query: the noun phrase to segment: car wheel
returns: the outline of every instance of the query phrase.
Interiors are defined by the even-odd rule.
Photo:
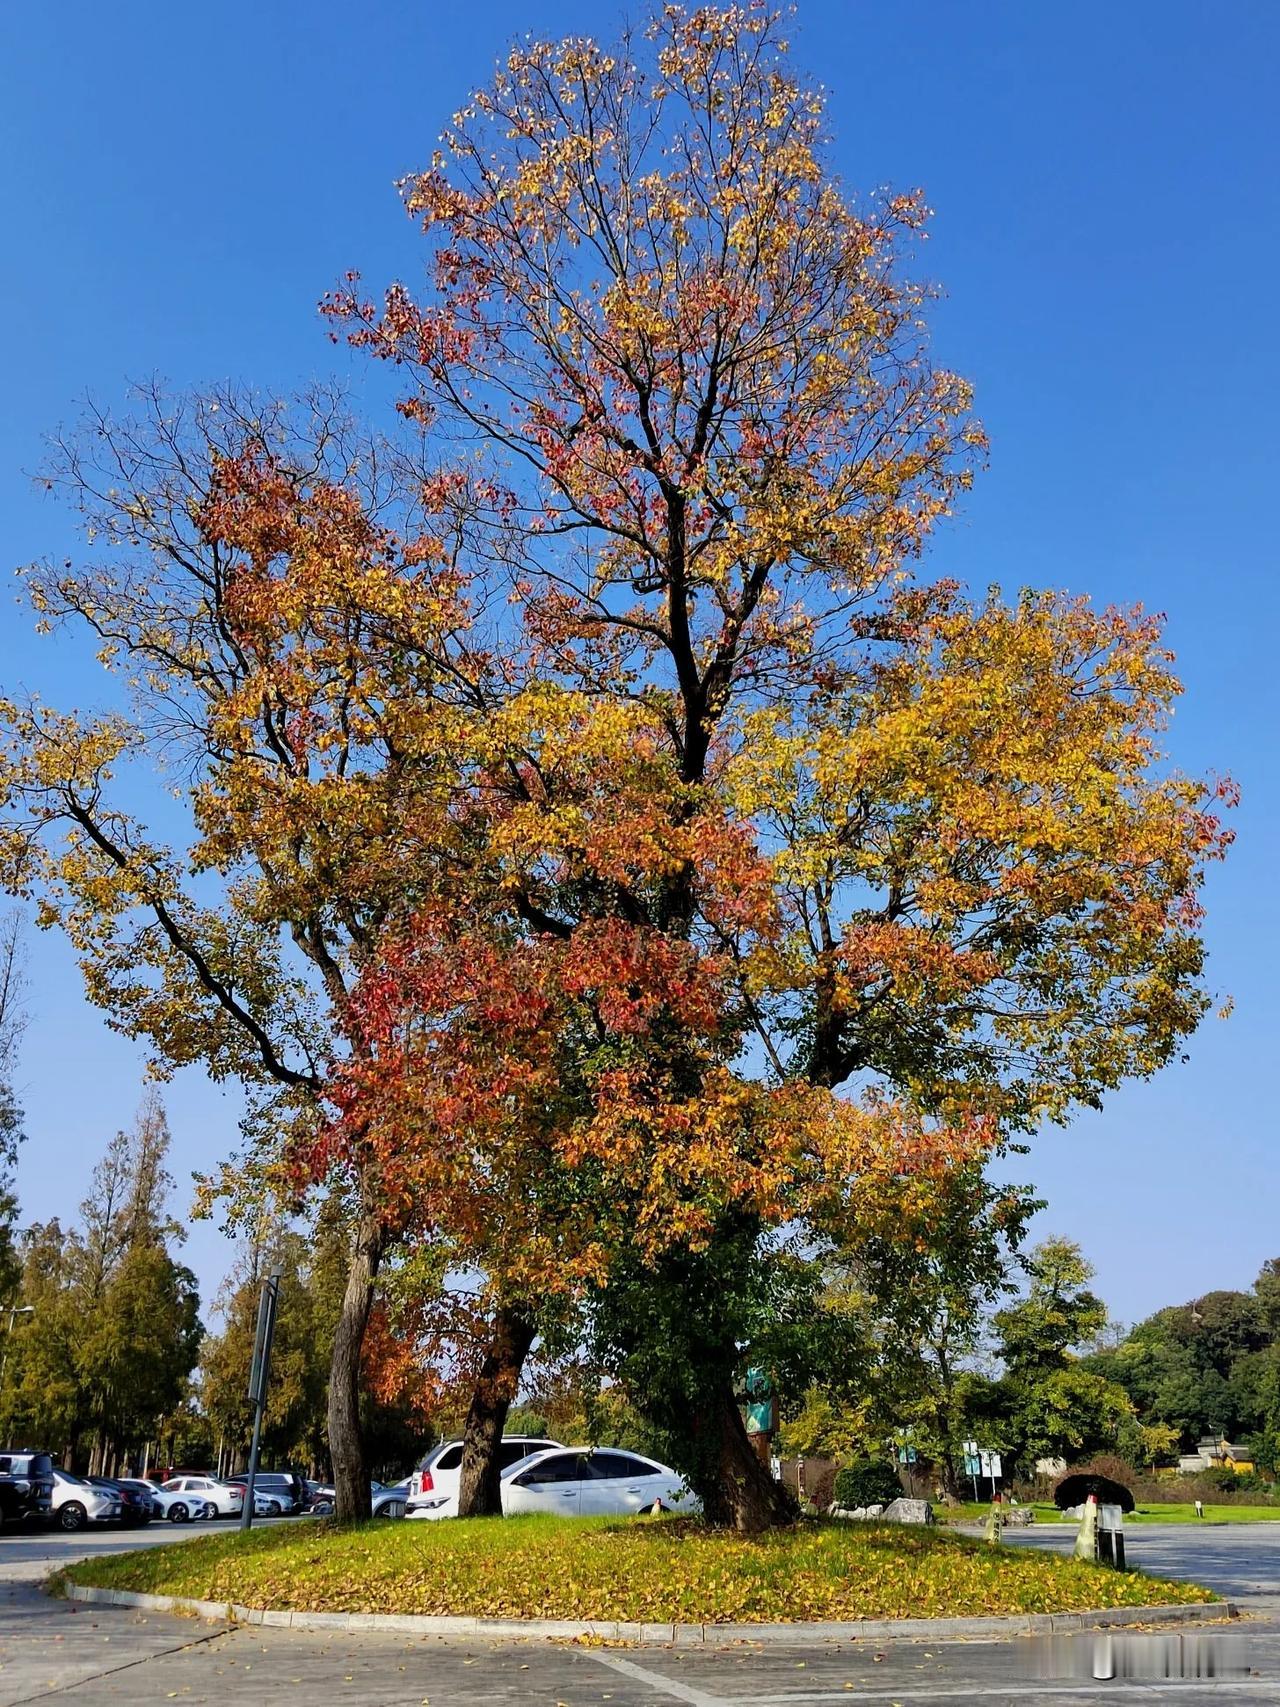
[[[277,1500],[271,1500],[267,1502],[265,1510],[267,1516],[276,1517],[282,1515],[283,1508]]]
[[[183,1523],[188,1521],[190,1514],[187,1506],[181,1502],[177,1502],[170,1508],[169,1515],[170,1521],[174,1523]]]
[[[406,1502],[400,1499],[392,1499],[384,1502],[374,1511],[373,1515],[380,1518],[397,1519],[403,1518],[405,1514]]]
[[[63,1530],[71,1532],[81,1529],[87,1522],[87,1509],[77,1501],[68,1501],[59,1508],[58,1519],[59,1525]]]

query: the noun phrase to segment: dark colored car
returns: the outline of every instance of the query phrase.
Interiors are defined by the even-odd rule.
[[[48,1521],[51,1515],[51,1506],[54,1483],[52,1458],[46,1453],[26,1451],[7,1451],[0,1454],[0,1522]]]
[[[127,1480],[93,1476],[84,1478],[92,1485],[106,1492],[117,1494],[122,1502],[121,1523],[125,1526],[135,1526],[150,1523],[154,1514],[154,1503],[149,1493],[144,1493],[134,1484]]]
[[[123,1490],[134,1490],[147,1504],[153,1518],[161,1516],[162,1506],[157,1497],[158,1490],[155,1483],[148,1479],[137,1477],[117,1478],[117,1485]]]
[[[305,1484],[306,1496],[304,1511],[309,1514],[326,1515],[332,1512],[336,1496],[333,1485],[308,1479]],[[374,1483],[375,1490],[378,1484]]]

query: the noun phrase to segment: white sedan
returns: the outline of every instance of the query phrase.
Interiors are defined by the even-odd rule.
[[[657,1502],[666,1509],[693,1513],[699,1506],[678,1472],[638,1454],[620,1449],[583,1447],[546,1449],[508,1467],[501,1475],[501,1492],[503,1513],[550,1512],[568,1516],[629,1515],[651,1510]],[[425,1499],[409,1499],[407,1517],[444,1517],[457,1515],[457,1495],[430,1507]]]
[[[239,1517],[243,1511],[244,1489],[238,1485],[225,1483],[211,1477],[192,1476],[173,1477],[161,1485],[158,1492],[163,1502],[161,1514],[176,1522],[207,1517]]]
[[[205,1501],[186,1491],[179,1485],[183,1479],[175,1478],[163,1485],[154,1487],[152,1491],[155,1518],[176,1522],[186,1522],[204,1517]]]

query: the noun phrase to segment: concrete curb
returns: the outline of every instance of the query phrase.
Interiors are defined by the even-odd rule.
[[[599,1639],[648,1646],[693,1646],[746,1641],[771,1645],[895,1638],[998,1638],[1133,1624],[1202,1622],[1238,1616],[1234,1603],[1112,1608],[1073,1613],[947,1618],[765,1624],[682,1624],[536,1619],[497,1619],[401,1614],[331,1613],[262,1610],[239,1605],[84,1586],[66,1582],[66,1597],[75,1602],[190,1615],[214,1622],[329,1632],[396,1632],[405,1634],[504,1639]]]

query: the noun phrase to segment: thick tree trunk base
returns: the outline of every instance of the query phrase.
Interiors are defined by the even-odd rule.
[[[494,1319],[489,1345],[478,1377],[466,1421],[460,1480],[458,1516],[500,1516],[502,1512],[500,1476],[501,1466],[498,1451],[510,1406],[517,1392],[521,1373],[537,1331],[533,1321],[514,1308],[500,1305]]]
[[[366,1212],[357,1224],[345,1292],[334,1339],[328,1400],[328,1430],[335,1489],[335,1519],[351,1523],[371,1517],[371,1488],[364,1457],[360,1417],[361,1355],[383,1243],[382,1227],[375,1216]]]
[[[715,1482],[702,1491],[704,1517],[710,1524],[749,1534],[790,1523],[797,1517],[797,1506],[790,1492],[773,1477],[748,1436],[729,1380],[720,1382],[697,1416],[697,1430],[713,1450],[716,1469]]]

